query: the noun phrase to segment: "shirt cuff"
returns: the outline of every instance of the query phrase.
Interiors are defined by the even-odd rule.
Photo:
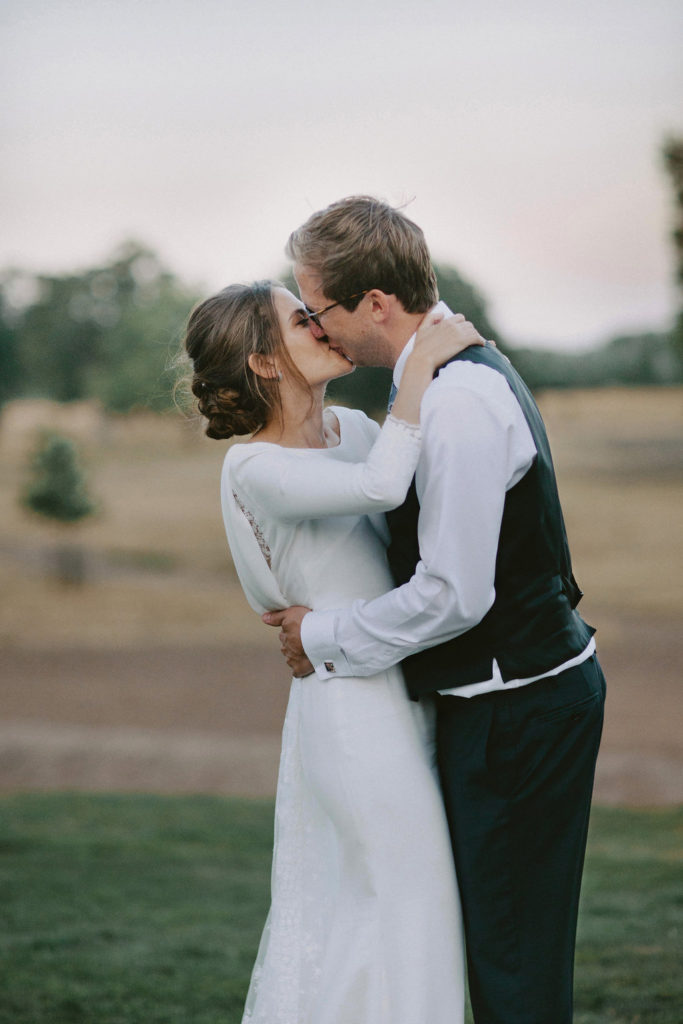
[[[350,665],[335,640],[337,612],[333,610],[306,613],[301,623],[301,641],[308,658],[313,665],[317,677],[322,681],[339,676],[349,676],[353,675]]]

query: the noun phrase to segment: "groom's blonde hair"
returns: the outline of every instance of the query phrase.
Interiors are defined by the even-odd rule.
[[[407,312],[420,313],[428,311],[438,300],[437,282],[422,230],[399,210],[376,198],[363,195],[347,197],[314,214],[299,228],[291,234],[286,247],[286,255],[295,262],[319,275],[324,296],[343,305],[348,310],[354,310],[362,297],[359,293],[375,288],[397,297]]]

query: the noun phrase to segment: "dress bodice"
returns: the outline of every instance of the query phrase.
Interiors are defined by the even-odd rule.
[[[279,597],[278,607],[297,603],[318,609],[338,607],[359,598],[370,599],[390,589],[392,585],[384,548],[388,539],[383,512],[399,503],[409,484],[419,452],[419,431],[393,419],[382,430],[361,412],[334,407],[341,431],[338,446],[322,449],[294,449],[260,441],[234,445],[226,455],[222,479],[222,502],[227,535],[241,583],[252,606],[261,611],[275,607],[273,601]]]

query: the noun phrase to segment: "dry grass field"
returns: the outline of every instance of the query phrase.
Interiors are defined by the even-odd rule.
[[[138,416],[109,421],[95,416],[80,444],[100,511],[94,519],[66,533],[86,547],[90,577],[83,588],[62,587],[49,577],[49,555],[60,538],[53,527],[25,515],[16,500],[25,474],[30,431],[7,413],[0,424],[0,565],[3,581],[0,603],[0,789],[69,788],[268,794],[274,790],[281,724],[287,695],[287,670],[280,662],[276,633],[265,628],[243,600],[227,552],[219,509],[218,481],[225,444],[205,439],[196,427],[176,417]],[[616,390],[548,393],[540,399],[553,446],[577,576],[585,592],[582,614],[598,628],[598,642],[609,685],[608,717],[596,792],[601,802],[647,804],[683,802],[683,741],[680,728],[683,588],[681,584],[683,468],[683,391],[679,389]]]

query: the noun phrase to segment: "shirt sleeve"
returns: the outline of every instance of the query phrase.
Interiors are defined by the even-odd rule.
[[[269,445],[255,445],[240,458],[233,471],[233,478],[240,493],[264,511],[269,518],[290,523],[327,516],[383,512],[396,507],[404,500],[415,472],[421,446],[421,432],[419,427],[397,419],[389,415],[364,462],[347,462],[340,458],[326,458],[324,454],[315,453],[316,462],[312,465],[311,458],[302,458],[302,452]]]
[[[383,670],[407,656],[450,639],[473,627],[483,618],[495,599],[494,577],[498,542],[506,491],[528,471],[537,452],[523,413],[504,378],[490,368],[461,363],[454,372],[444,373],[429,387],[422,404],[423,450],[415,477],[420,507],[418,530],[420,557],[414,576],[405,584],[372,601],[356,601],[350,608],[309,613],[302,621],[302,644],[320,679],[336,675],[368,676]]]

